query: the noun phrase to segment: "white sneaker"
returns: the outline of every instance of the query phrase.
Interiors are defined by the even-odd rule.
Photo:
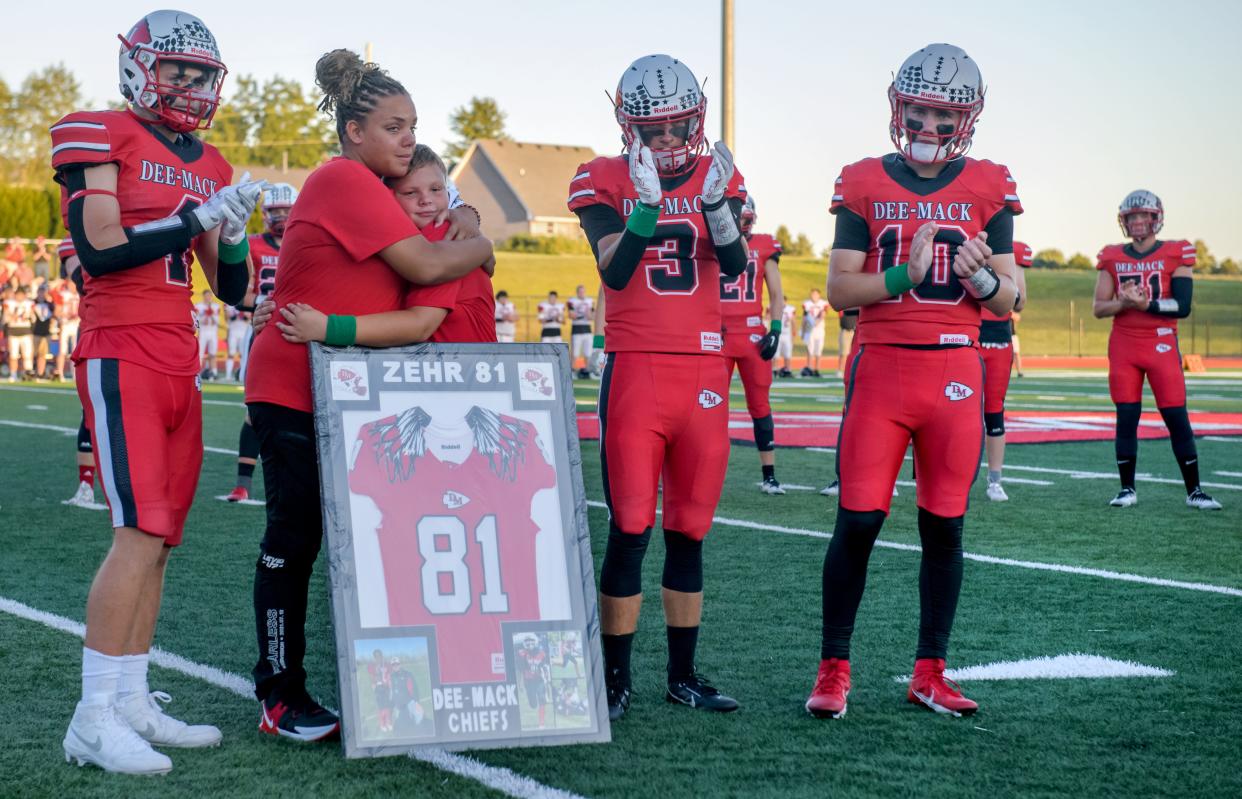
[[[220,745],[222,734],[216,727],[209,725],[191,725],[166,715],[160,703],[166,704],[172,701],[169,694],[157,691],[148,694],[132,693],[118,698],[117,707],[119,714],[135,732],[152,745],[183,748],[210,747]]]
[[[839,493],[839,480],[833,480],[831,483],[819,492],[821,495],[830,496],[837,496]]]
[[[787,492],[774,477],[764,479],[760,484],[760,490],[764,493],[770,495],[783,495]]]
[[[75,494],[69,499],[62,502],[62,504],[86,508],[92,508],[96,506],[93,486],[83,481],[80,484]]]
[[[1122,488],[1120,492],[1108,503],[1113,507],[1130,507],[1137,504],[1137,498],[1136,491],[1131,488]]]
[[[167,774],[172,768],[172,762],[167,756],[152,749],[150,744],[137,734],[119,714],[115,705],[96,705],[79,702],[63,741],[63,748],[67,762],[76,761],[80,767],[89,763],[111,772],[134,774]]]
[[[989,481],[987,485],[986,492],[987,497],[992,501],[1001,502],[1008,501],[1008,497],[1000,482],[993,482]]]

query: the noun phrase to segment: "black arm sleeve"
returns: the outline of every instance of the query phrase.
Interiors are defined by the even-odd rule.
[[[1162,316],[1176,318],[1185,318],[1189,316],[1191,309],[1193,289],[1193,281],[1191,277],[1180,276],[1171,278],[1172,299],[1176,304],[1176,308],[1160,308],[1160,304],[1166,300],[1153,300],[1147,309],[1151,313]]]
[[[608,235],[623,232],[625,228],[624,221],[614,209],[608,206],[597,204],[584,207],[576,211],[582,228],[598,261],[598,245],[600,240]]]
[[[614,208],[598,204],[585,207],[577,211],[581,225],[588,238],[598,263],[600,239],[618,232],[622,234],[607,268],[600,270],[601,280],[608,287],[615,290],[624,289],[635,272],[649,243],[649,238],[639,236],[626,228],[625,223]]]
[[[250,276],[244,255],[239,263],[227,262],[223,260],[218,261],[217,272],[217,293],[220,300],[228,305],[235,306],[244,300],[250,281]]]
[[[1006,207],[990,218],[984,230],[988,235],[987,244],[994,254],[1013,254],[1013,212]]]
[[[731,277],[740,275],[745,271],[749,258],[749,254],[744,236],[739,235],[735,241],[723,248],[717,247],[716,251],[721,273]],[[739,198],[734,197],[727,200],[735,221],[740,231],[740,217],[743,201]]]
[[[166,256],[188,250],[194,237],[202,232],[201,226],[190,211],[158,221],[125,228],[126,243],[101,250],[92,247],[85,230],[83,217],[85,198],[80,197],[71,201],[68,206],[69,232],[84,270],[93,277],[139,267]],[[70,196],[86,188],[84,169],[62,171]]]
[[[870,249],[870,232],[866,221],[858,214],[846,208],[837,209],[833,244],[831,249],[842,249],[866,252]]]

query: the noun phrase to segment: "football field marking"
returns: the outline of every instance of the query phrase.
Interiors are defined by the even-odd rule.
[[[1214,474],[1227,477],[1242,478],[1242,472],[1226,471],[1218,471],[1213,472]]]
[[[583,799],[576,794],[548,786],[503,767],[492,766],[470,757],[441,750],[427,750],[410,754],[411,758],[425,762],[437,768],[477,782],[509,796],[521,799]],[[178,672],[221,688],[250,701],[255,701],[253,683],[245,677],[194,661],[156,647],[151,647],[151,662],[158,666]],[[0,597],[0,611],[30,621],[82,638],[85,632],[84,624],[62,616],[37,609],[6,597]]]
[[[968,560],[990,564],[1041,571],[1049,571],[1164,587],[1220,594],[1229,596],[1242,597],[1242,589],[1196,582],[1173,580],[1101,569],[1042,562],[1020,560],[966,552],[962,556]],[[713,522],[720,525],[822,539],[832,539],[832,533],[804,528],[794,528],[715,516]],[[875,543],[875,547],[911,552],[921,552],[921,546],[879,539]],[[604,502],[587,500],[589,507],[607,508]],[[663,512],[657,509],[657,516]]]
[[[1087,679],[1141,677],[1167,677],[1176,675],[1174,671],[1129,661],[1080,653],[1073,653],[1011,661],[1005,661],[945,670],[945,675],[953,680],[970,681],[1035,679]],[[897,683],[908,683],[912,675],[903,675],[893,678]]]

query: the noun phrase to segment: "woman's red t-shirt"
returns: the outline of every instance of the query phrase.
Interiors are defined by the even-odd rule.
[[[432,342],[497,342],[495,327],[495,303],[492,291],[492,283],[487,273],[480,267],[458,279],[434,286],[408,285],[403,307],[419,306],[443,308],[448,310],[447,316],[428,340]],[[429,241],[438,241],[442,239],[449,226],[447,222],[440,225],[426,227],[421,231]]]

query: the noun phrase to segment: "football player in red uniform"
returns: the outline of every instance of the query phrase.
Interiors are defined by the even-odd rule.
[[[273,295],[279,262],[279,252],[289,214],[297,197],[297,190],[287,182],[270,185],[263,193],[262,214],[265,232],[249,236],[251,286],[239,310],[252,312],[256,306]],[[226,498],[230,502],[238,502],[249,498],[254,473],[259,453],[258,439],[247,410],[240,430],[236,485]],[[246,336],[241,346],[241,365],[238,378],[244,386],[254,328],[248,323]]]
[[[1013,241],[1013,251],[1016,264],[1019,268],[1015,273],[1020,300],[1015,310],[1004,314],[995,314],[985,306],[981,308],[981,319],[978,340],[985,373],[984,402],[985,445],[988,467],[986,494],[991,501],[1007,501],[1008,497],[1001,484],[1005,445],[1004,406],[1016,350],[1012,317],[1015,311],[1020,311],[1026,302],[1027,294],[1024,270],[1030,267],[1033,257],[1031,248],[1022,242]]]
[[[1017,295],[1012,247],[1012,217],[1022,211],[1013,180],[1003,165],[966,157],[985,96],[979,69],[962,49],[948,44],[931,44],[905,59],[890,86],[891,137],[899,152],[846,165],[838,179],[830,208],[837,220],[827,286],[835,308],[861,307],[857,346],[838,446],[840,493],[835,530],[824,561],[821,663],[807,710],[818,718],[843,716],[850,684],[850,640],[864,587],[869,556],[889,508],[892,489],[908,445],[913,441],[922,559],[919,586],[921,612],[914,675],[906,695],[909,701],[942,713],[969,714],[978,707],[944,679],[945,656],[962,580],[962,532],[969,491],[978,471],[982,445],[982,366],[974,345],[981,305],[1001,314],[1013,308]]]
[[[113,544],[90,588],[83,658],[83,695],[62,744],[67,758],[126,773],[166,773],[172,762],[150,746],[213,746],[222,738],[215,726],[189,726],[166,715],[147,688],[146,670],[169,552],[181,542],[203,455],[197,349],[193,327],[190,266],[192,250],[214,291],[229,303],[242,300],[247,275],[244,226],[263,184],[230,185],[233,169],[214,148],[192,134],[211,124],[225,71],[214,36],[199,18],[168,9],[148,14],[121,39],[120,86],[128,106],[123,110],[72,113],[51,127],[53,166],[62,189],[62,213],[85,274],[80,338],[73,356],[83,375],[77,382],[114,528]]]
[[[1186,504],[1192,508],[1218,510],[1221,504],[1201,490],[1196,446],[1186,407],[1186,389],[1177,337],[1177,320],[1190,315],[1196,250],[1188,240],[1162,241],[1156,238],[1163,225],[1163,208],[1160,199],[1151,191],[1135,190],[1122,201],[1117,220],[1129,243],[1105,246],[1097,257],[1098,276],[1092,309],[1097,318],[1114,317],[1108,348],[1110,394],[1117,410],[1115,449],[1122,490],[1109,502],[1112,507],[1129,507],[1136,504],[1135,477],[1143,382],[1146,377],[1166,425],[1187,493]]]
[[[316,81],[326,95],[321,107],[334,115],[342,155],[318,167],[307,180],[288,219],[274,298],[276,308],[300,301],[328,313],[328,344],[346,346],[354,344],[360,315],[400,310],[409,282],[439,283],[464,275],[491,257],[491,243],[477,234],[477,215],[466,206],[450,213],[457,227],[472,226],[473,237],[432,242],[423,236],[380,178],[405,176],[415,149],[416,108],[404,87],[375,64],[365,64],[357,54],[341,49],[326,54],[316,63]],[[259,443],[267,500],[267,523],[255,569],[254,605],[257,660],[253,670],[263,732],[300,741],[317,741],[338,732],[339,718],[313,700],[306,687],[305,628],[309,581],[323,538],[309,362],[306,346],[286,341],[275,326],[267,326],[255,337],[246,384],[246,401]]]
[[[745,271],[736,277],[721,275],[720,298],[724,332],[724,352],[730,379],[735,368],[740,373],[748,411],[752,419],[755,442],[759,452],[762,474],[760,486],[764,493],[774,495],[786,493],[775,477],[774,425],[769,399],[773,376],[770,360],[776,355],[782,329],[780,314],[785,302],[781,284],[779,261],[782,252],[780,243],[771,235],[752,233],[757,217],[753,196],[747,196],[741,214],[741,230],[746,242],[748,259]],[[763,286],[768,292],[768,309],[775,309],[768,329],[763,328]]]
[[[708,155],[703,127],[706,100],[692,71],[668,55],[650,55],[637,59],[622,75],[615,95],[615,113],[628,149],[628,155],[598,158],[579,167],[569,186],[568,205],[575,212],[595,254],[604,289],[606,363],[602,374],[599,405],[604,492],[610,512],[610,531],[600,576],[601,620],[609,714],[614,721],[624,715],[630,700],[630,655],[641,604],[641,565],[654,523],[658,489],[662,482],[666,553],[662,583],[668,643],[668,701],[715,711],[734,711],[739,705],[696,673],[694,658],[702,607],[702,544],[719,498],[728,461],[727,412],[728,375],[724,361],[719,283],[721,274],[734,278],[744,272],[749,258],[738,221],[746,193],[727,148],[718,143]]]

